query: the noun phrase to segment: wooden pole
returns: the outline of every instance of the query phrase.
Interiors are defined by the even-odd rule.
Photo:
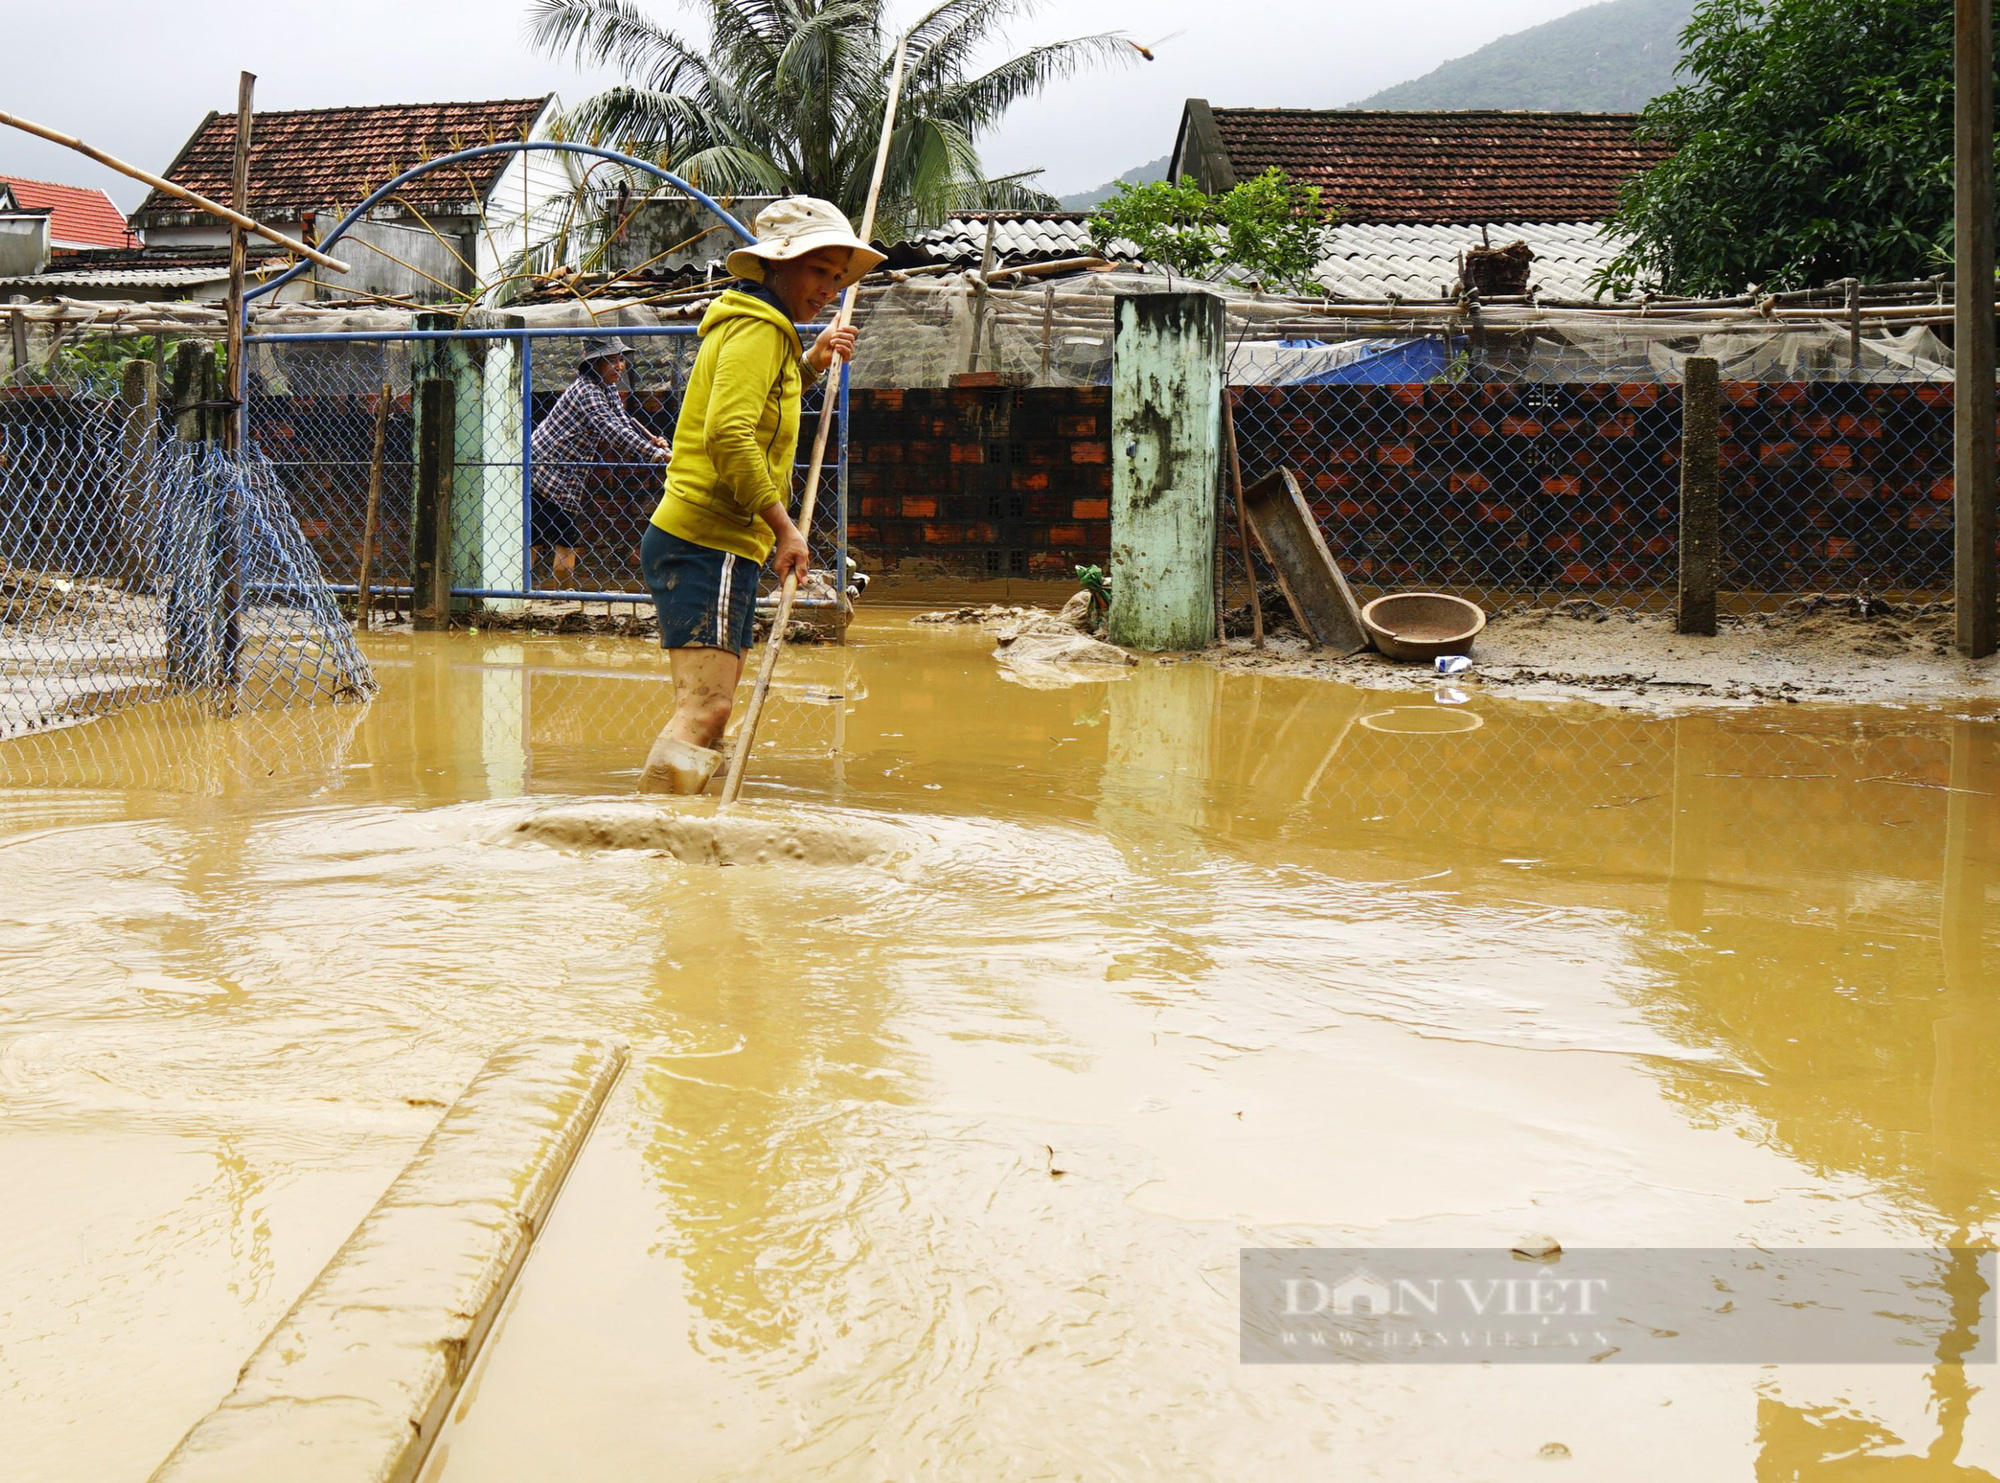
[[[1055,291],[1051,284],[1045,291],[1041,327],[1041,380],[1043,385],[1050,384],[1052,369],[1052,340]]]
[[[121,378],[123,478],[121,482],[121,542],[127,563],[126,582],[130,590],[151,590],[151,543],[140,538],[145,519],[152,471],[152,443],[158,432],[158,382],[156,366],[150,361],[135,359],[126,361]]]
[[[2000,643],[2000,616],[1996,610],[1996,457],[1995,392],[1993,82],[1993,26],[1990,0],[1955,0],[1955,435],[1954,528],[1956,639],[1959,652],[1973,659],[1992,655]]]
[[[12,379],[19,381],[21,372],[27,367],[29,356],[29,345],[26,313],[21,308],[12,308],[9,313],[12,364],[11,369]],[[16,305],[28,303],[25,295],[16,294],[11,297],[10,302]]]
[[[243,399],[246,382],[243,365],[244,307],[244,284],[246,265],[246,243],[242,225],[231,223],[225,352],[226,400],[231,402],[225,425],[225,445],[233,449],[242,445],[247,417]],[[249,168],[255,75],[244,70],[240,75],[232,175],[232,204],[240,215],[249,209]]]
[[[974,296],[971,344],[966,368],[969,373],[980,370],[981,352],[981,341],[986,329],[989,296],[988,277],[995,268],[995,245],[996,215],[988,209],[980,272],[980,282]]]
[[[1253,647],[1259,649],[1266,647],[1261,599],[1249,537],[1235,423],[1236,394],[1233,388],[1226,392],[1224,416],[1225,448],[1233,497],[1239,547],[1248,585],[1252,622]]]
[[[371,581],[382,484],[387,425],[393,401],[392,387],[386,380],[382,386],[376,410],[364,525],[357,578],[357,628],[368,630],[372,622],[372,600]]]
[[[241,487],[232,464],[224,466],[233,472],[215,492],[211,510],[210,549],[215,570],[221,574],[213,661],[210,672],[219,691],[229,692],[216,698],[227,708],[233,709],[235,689],[240,677],[239,661],[242,650]],[[205,347],[202,360],[203,441],[218,447],[226,445],[233,414],[223,403],[224,374],[214,346]]]
[[[200,442],[203,435],[203,411],[196,405],[202,398],[202,381],[201,368],[204,346],[197,340],[183,340],[176,343],[170,387],[170,402],[174,416],[175,436],[184,442]]]
[[[1691,356],[1684,362],[1679,526],[1677,546],[1678,574],[1676,632],[1714,636],[1717,624],[1716,598],[1719,581],[1719,494],[1720,472],[1719,429],[1719,362],[1713,357]]]
[[[798,584],[796,571],[787,574],[749,703],[746,707],[720,800],[725,807],[737,799],[786,632]],[[872,242],[874,222],[897,111],[907,52],[907,41],[899,44],[892,72],[875,162],[858,235],[863,242]],[[838,371],[837,365],[829,369],[807,473],[799,526],[810,547],[811,525],[837,397],[831,380]],[[850,324],[859,284],[850,284],[844,293],[833,325],[837,328]],[[846,572],[835,573],[836,591],[846,580]]]
[[[434,376],[419,383],[417,473],[412,535],[413,629],[419,632],[446,631],[451,613],[451,527],[455,449],[456,385],[450,376]]]
[[[0,110],[0,125],[7,125],[76,151],[118,172],[192,204],[198,208],[266,239],[290,252],[342,273],[350,271],[348,265],[195,192],[96,149],[78,139]]]
[[[1859,380],[1861,370],[1862,325],[1860,306],[1860,284],[1858,279],[1850,277],[1846,282],[1846,305],[1848,316],[1848,325],[1851,378]]]

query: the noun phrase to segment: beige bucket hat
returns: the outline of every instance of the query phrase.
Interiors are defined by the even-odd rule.
[[[753,224],[757,242],[736,248],[727,258],[727,270],[735,277],[761,282],[764,277],[764,263],[791,260],[823,247],[843,247],[850,251],[849,265],[840,283],[844,289],[885,260],[885,256],[858,238],[844,212],[826,200],[805,196],[789,196],[773,202],[758,214]]]

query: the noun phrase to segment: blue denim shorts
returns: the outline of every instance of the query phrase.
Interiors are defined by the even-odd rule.
[[[741,653],[753,644],[756,599],[761,568],[744,556],[700,546],[647,523],[640,547],[641,568],[658,614],[662,649],[713,647]]]

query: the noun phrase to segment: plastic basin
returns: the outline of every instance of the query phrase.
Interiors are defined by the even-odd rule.
[[[1467,655],[1486,623],[1484,609],[1470,600],[1442,593],[1411,592],[1390,594],[1370,601],[1361,611],[1362,623],[1377,650],[1393,660],[1424,661],[1447,655]]]

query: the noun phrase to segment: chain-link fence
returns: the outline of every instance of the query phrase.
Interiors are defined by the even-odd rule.
[[[365,577],[377,600],[405,604],[411,597],[424,422],[423,384],[440,382],[450,388],[451,427],[437,434],[449,467],[450,584],[459,612],[487,623],[533,612],[537,601],[649,603],[639,563],[639,541],[664,488],[664,446],[670,443],[697,345],[694,325],[674,324],[598,328],[430,328],[263,334],[250,337],[247,425],[250,441],[270,458],[298,502],[305,530],[338,591],[355,592]],[[817,578],[801,590],[801,614],[835,626],[846,605],[831,573],[847,571],[845,378],[807,390],[794,492],[801,493],[816,421],[828,390],[837,400],[810,540]],[[614,336],[629,344],[627,385],[608,385],[582,366]]]
[[[373,679],[329,593],[276,471],[255,452],[229,453],[214,445],[167,436],[148,363],[139,362],[130,397],[114,397],[87,382],[0,387],[0,737],[58,726],[142,701],[188,695],[211,710],[232,713],[304,700],[358,698],[372,692]]]
[[[1655,609],[1670,603],[1677,584],[1682,388],[1669,382],[1437,382],[1244,387],[1234,393],[1236,438],[1246,485],[1282,466],[1294,472],[1331,551],[1362,599],[1396,589],[1451,590],[1496,609],[1583,597],[1620,606]],[[1922,598],[1949,594],[1953,560],[1952,393],[1945,382],[1823,381],[1726,382],[1722,387],[1720,516],[1723,602],[1737,611],[1768,609],[1803,591],[1868,591],[1884,597]],[[1247,599],[1234,508],[1225,508],[1223,562],[1228,604]]]

